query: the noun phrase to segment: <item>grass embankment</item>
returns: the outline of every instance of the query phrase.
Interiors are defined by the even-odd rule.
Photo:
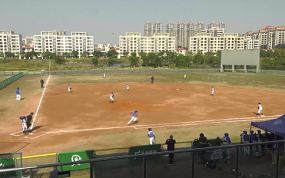
[[[51,61],[51,69],[52,71],[63,70],[90,70],[95,69],[97,68],[92,65],[92,59],[90,58],[85,58],[75,59],[70,58],[66,59],[66,64],[62,65],[56,63],[54,59],[47,60],[37,59],[0,59],[0,71],[39,71],[43,70],[48,71],[49,69],[49,61]],[[125,66],[129,66],[129,64],[128,59],[115,59],[115,63],[120,66],[122,65]],[[99,65],[104,65],[106,66],[108,62],[108,59],[103,58],[99,58]]]

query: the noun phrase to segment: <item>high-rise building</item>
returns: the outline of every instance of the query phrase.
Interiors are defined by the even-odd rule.
[[[0,52],[4,53],[6,52],[17,53],[21,53],[22,51],[22,38],[21,34],[15,34],[14,31],[11,31],[3,30],[1,31],[0,32]]]
[[[119,37],[119,41],[120,55],[124,55],[125,51],[129,54],[133,53],[134,52],[138,54],[141,52],[149,53],[153,53],[165,51],[169,51],[174,52],[175,50],[175,37],[171,37],[168,33],[156,33],[152,36],[141,36],[141,33],[133,32],[127,32],[125,36],[121,36]]]
[[[159,22],[155,22],[157,23],[153,24],[153,34],[156,33],[163,33],[163,24]]]
[[[73,51],[79,51],[79,56],[84,52],[88,52],[90,56],[93,51],[94,53],[94,37],[92,36],[87,36],[89,35],[85,32],[71,32],[71,35],[66,35],[65,31],[42,31],[40,35],[35,35],[33,36],[34,42],[34,48],[35,52],[38,52],[43,53],[47,51],[52,52],[57,54],[70,53]]]
[[[255,32],[250,31],[242,35],[248,37],[249,37],[253,40],[258,40],[259,42],[259,47],[262,49],[272,49],[276,46],[280,44],[284,44],[285,42],[285,26],[280,26],[276,27],[270,26],[268,26]]]
[[[254,49],[259,49],[258,45],[258,40],[249,40],[245,37],[240,35],[237,33],[224,33],[220,36],[214,36],[210,33],[204,32],[203,33],[199,33],[193,37],[190,37],[189,48],[189,52],[190,50],[193,54],[197,54],[199,51],[203,54],[207,53],[208,52],[216,52],[220,50],[233,50]]]
[[[163,24],[159,22],[157,22],[153,24],[150,22],[148,22],[144,24],[144,36],[153,36],[155,32],[156,33],[163,33]]]
[[[190,21],[188,23],[184,23],[180,20],[177,24],[175,24],[171,22],[167,24],[166,29],[166,33],[169,33],[171,37],[172,36],[176,37],[176,47],[179,47],[188,48],[189,40],[190,37],[195,35],[198,33],[202,32],[203,28],[204,30],[204,26],[202,23],[194,24]]]

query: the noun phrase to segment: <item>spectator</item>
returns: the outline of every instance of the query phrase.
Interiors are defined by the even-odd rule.
[[[50,172],[49,177],[50,178],[58,178],[58,172],[60,171],[58,171],[56,166],[55,166],[53,171]]]
[[[240,136],[242,137],[243,141],[243,143],[248,144],[250,139],[248,133],[247,135],[247,131],[243,131],[243,132]],[[244,149],[244,154],[249,156],[250,152],[250,147],[249,146],[245,146]]]
[[[223,139],[227,144],[228,145],[232,144],[231,143],[231,139],[229,137],[228,133],[225,133]],[[226,152],[227,152],[227,158],[225,159],[230,159],[231,155],[231,148],[228,148]]]
[[[264,141],[267,142],[270,140],[270,136],[268,132],[266,130],[264,136]],[[265,147],[265,151],[268,151],[268,144],[264,145]]]
[[[259,143],[263,142],[263,135],[261,134],[261,130],[257,130],[258,133],[256,135],[257,140]],[[261,155],[262,152],[261,147],[261,145],[258,145],[258,151]]]
[[[200,136],[198,141],[199,141],[200,148],[201,147],[207,147],[208,145],[208,141],[206,137],[205,137],[203,133],[200,133]],[[202,152],[201,150],[201,154],[200,157],[203,162],[203,164],[208,160],[205,159],[205,155],[206,151],[204,150]]]
[[[256,143],[257,142],[256,135],[254,132],[255,131],[250,131],[250,143]],[[256,154],[256,147],[254,144],[252,147],[252,152],[255,156]]]
[[[176,140],[172,138],[174,137],[171,135],[170,134],[170,138],[166,140],[167,147],[167,151],[174,151],[175,150],[175,146]],[[172,153],[173,154],[169,154],[169,164],[173,164],[174,162],[174,154]]]
[[[207,147],[208,145],[208,141],[206,137],[205,137],[203,133],[201,133],[199,139],[199,143],[201,147]]]

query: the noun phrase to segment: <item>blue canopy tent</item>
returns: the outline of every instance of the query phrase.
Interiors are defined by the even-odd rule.
[[[269,132],[271,132],[282,137],[285,137],[285,114],[280,117],[276,119],[260,122],[251,122],[251,126],[253,126]]]

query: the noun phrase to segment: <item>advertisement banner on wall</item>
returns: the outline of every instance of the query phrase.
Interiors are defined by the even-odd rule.
[[[77,161],[93,159],[95,154],[95,150],[85,150],[83,151],[67,152],[59,153],[58,156],[58,163],[69,162],[73,162]],[[75,164],[63,166],[60,166],[59,169],[61,171],[67,171],[74,170],[87,169],[91,166],[90,165],[89,163],[86,163],[82,164]]]

